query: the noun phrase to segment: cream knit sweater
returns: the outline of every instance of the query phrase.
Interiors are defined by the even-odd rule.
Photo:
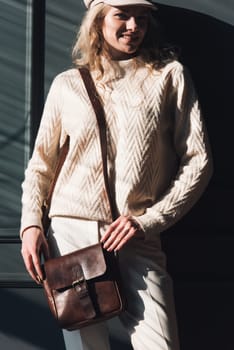
[[[110,181],[117,205],[120,214],[132,214],[142,226],[148,239],[168,228],[186,213],[198,199],[208,182],[212,168],[207,137],[195,91],[188,73],[184,67],[176,61],[168,64],[160,71],[149,72],[148,68],[141,68],[136,71],[132,68],[132,60],[120,62],[122,72],[121,76],[104,84],[96,81],[97,88],[104,104],[108,129],[108,165]],[[23,185],[21,234],[26,227],[35,225],[41,227],[41,205],[47,193],[48,187],[52,178],[59,148],[70,134],[70,149],[56,185],[51,205],[50,217],[59,216],[73,217],[110,222],[111,218],[104,185],[98,130],[96,118],[78,70],[70,69],[57,76],[53,82],[47,98],[33,154],[26,170]]]

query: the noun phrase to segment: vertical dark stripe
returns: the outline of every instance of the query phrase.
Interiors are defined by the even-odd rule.
[[[31,101],[31,137],[30,146],[32,150],[39,125],[43,108],[44,100],[44,86],[45,52],[45,0],[33,0],[32,3],[32,66]]]

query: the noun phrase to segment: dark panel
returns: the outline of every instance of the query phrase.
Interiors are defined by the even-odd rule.
[[[189,0],[191,1],[185,0],[177,0],[176,3],[172,0],[158,0],[156,4],[162,4],[175,6],[176,5],[177,7],[186,9],[199,12],[199,13],[211,16],[212,17],[216,18],[224,22],[234,25],[234,4],[232,0],[223,0],[222,2],[218,0]]]
[[[164,249],[166,250],[168,258],[168,268],[175,280],[179,281],[183,280],[188,281],[195,281],[199,284],[200,281],[209,281],[213,282],[218,280],[222,283],[224,281],[234,282],[233,278],[234,272],[233,237],[216,237],[211,239],[210,237],[201,237],[191,236],[188,231],[187,237],[183,236],[174,235],[163,239],[164,243]]]
[[[52,317],[47,307],[44,303],[44,297],[42,289],[0,289],[0,308],[1,312],[0,323],[0,341],[1,349],[7,350],[8,349],[41,350],[49,350],[53,349],[60,350],[64,350],[64,344],[63,339],[55,321]]]
[[[189,213],[171,229],[162,234],[163,245],[168,257],[168,268],[174,280],[175,288],[176,305],[181,339],[181,350],[230,350],[234,349],[234,341],[232,335],[234,304],[233,294],[234,280],[233,268],[234,264],[233,253],[234,246],[233,211],[234,178],[233,149],[233,138],[234,56],[234,27],[211,17],[187,10],[172,7],[160,6],[158,17],[165,24],[164,31],[169,42],[177,44],[181,49],[181,60],[190,70],[200,99],[210,139],[214,161],[214,174],[209,186],[199,201]]]
[[[234,318],[234,283],[205,282],[199,283],[196,281],[188,283],[184,282],[175,284],[175,291],[177,308],[177,312],[181,345],[181,350],[233,350],[234,348],[233,328]]]
[[[5,350],[9,349],[40,350],[50,350],[54,349],[59,350],[65,350],[62,334],[51,314],[45,300],[43,289],[12,289],[0,288],[0,308],[1,312],[0,323],[0,348]],[[127,343],[128,340],[118,320],[114,319],[109,323],[111,338],[112,350],[119,350],[121,346],[121,350],[132,350],[131,346]]]
[[[215,172],[213,177],[212,184],[216,187],[229,190],[233,187],[234,165],[231,160],[233,156],[232,152],[233,148],[233,101],[234,91],[233,87],[234,77],[234,26],[225,23],[208,16],[187,10],[172,7],[160,6],[160,10],[158,15],[159,19],[164,24],[164,32],[168,40],[178,45],[181,49],[181,58],[184,63],[190,70],[198,92],[209,134],[214,158]],[[231,200],[226,191],[227,204]]]
[[[32,79],[31,88],[31,117],[32,121],[30,126],[31,130],[30,149],[32,150],[40,121],[44,103],[44,71],[45,41],[45,0],[34,0],[32,3],[32,41],[31,64],[31,75]]]

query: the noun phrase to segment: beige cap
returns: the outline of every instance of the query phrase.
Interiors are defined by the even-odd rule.
[[[94,6],[100,3],[104,3],[111,6],[117,6],[115,7],[122,6],[130,6],[136,5],[149,7],[152,9],[156,10],[157,8],[155,4],[151,1],[145,0],[84,0],[84,3],[87,8],[93,7]]]

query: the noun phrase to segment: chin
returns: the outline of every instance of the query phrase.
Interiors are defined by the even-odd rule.
[[[137,48],[128,48],[124,51],[126,54],[130,54],[131,55],[136,53],[137,52]]]

